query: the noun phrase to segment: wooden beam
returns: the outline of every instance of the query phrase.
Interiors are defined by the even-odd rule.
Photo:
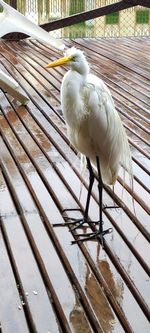
[[[75,24],[89,20],[99,17],[115,12],[129,8],[133,6],[132,0],[131,2],[130,0],[128,1],[123,0],[116,3],[102,7],[88,11],[72,15],[68,17],[66,17],[62,19],[57,20],[47,23],[41,25],[42,28],[48,31],[56,30],[61,28]]]
[[[135,6],[139,5],[145,7],[149,7],[150,9],[150,0],[125,0],[123,1],[131,4],[133,5],[131,6]]]
[[[100,17],[108,14],[129,8],[135,6],[139,5],[150,8],[150,0],[123,0],[116,3],[102,7],[88,11],[69,16],[58,20],[53,21],[40,25],[43,29],[47,31],[51,31],[66,27],[75,24]],[[19,39],[23,39],[29,36],[22,33],[9,33],[9,34],[3,37],[3,38],[8,39],[14,39],[12,40]],[[13,0],[11,1],[15,6],[16,1],[17,0]]]
[[[17,0],[10,0],[10,4],[13,8],[17,9]]]

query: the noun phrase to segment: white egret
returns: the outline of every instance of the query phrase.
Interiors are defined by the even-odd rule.
[[[61,101],[62,109],[66,123],[68,136],[72,144],[78,151],[86,156],[87,160],[87,166],[89,170],[90,178],[88,193],[84,217],[82,220],[77,220],[73,219],[73,224],[78,222],[77,226],[74,229],[84,224],[88,219],[88,212],[92,187],[94,180],[94,173],[91,163],[96,165],[98,173],[99,205],[99,230],[95,233],[90,233],[85,237],[79,238],[79,241],[91,239],[96,236],[103,240],[103,236],[107,233],[111,232],[111,229],[103,230],[102,213],[102,192],[103,184],[113,185],[116,181],[118,174],[120,164],[124,165],[124,168],[131,171],[131,161],[130,150],[127,137],[119,115],[115,108],[111,94],[108,88],[102,80],[96,76],[90,73],[90,69],[84,53],[74,47],[67,50],[64,57],[54,61],[46,66],[48,68],[54,67],[66,64],[69,65],[70,69],[64,76],[61,87]]]

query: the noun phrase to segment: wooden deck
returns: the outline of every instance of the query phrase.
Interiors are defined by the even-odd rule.
[[[71,242],[75,237],[75,232],[70,232],[68,227],[53,227],[53,224],[64,222],[62,210],[66,208],[83,208],[86,198],[88,179],[87,173],[81,175],[79,158],[69,144],[66,134],[66,130],[60,107],[60,85],[66,68],[59,68],[46,70],[43,66],[61,54],[37,42],[30,40],[18,42],[0,40],[0,68],[13,76],[20,85],[20,91],[24,91],[31,100],[26,107],[20,105],[0,89],[0,155],[1,159],[0,182],[0,213],[1,217],[0,232],[0,333],[55,333],[59,332],[94,333],[132,333],[150,333],[150,279],[150,253],[149,242],[150,220],[149,215],[150,195],[150,159],[150,128],[149,124],[150,104],[150,38],[136,39],[87,40],[65,41],[68,46],[74,45],[85,51],[93,71],[103,79],[111,90],[116,105],[128,134],[132,152],[134,176],[134,192],[130,188],[128,176],[123,184],[123,172],[121,168],[115,188],[105,187],[104,203],[109,205],[115,202],[121,208],[104,210],[104,225],[113,227],[113,233],[105,237],[104,250],[97,240],[71,246]],[[95,183],[90,211],[90,218],[97,219],[97,187]],[[83,232],[87,232],[88,228],[84,228]]]

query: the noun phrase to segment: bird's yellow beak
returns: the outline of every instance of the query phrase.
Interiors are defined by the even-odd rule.
[[[65,57],[67,56],[63,57],[54,61],[50,63],[45,66],[46,68],[50,68],[63,65],[67,63],[72,60],[73,57],[71,56]]]

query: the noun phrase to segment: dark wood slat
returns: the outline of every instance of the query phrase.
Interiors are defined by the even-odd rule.
[[[130,60],[130,63],[118,54],[116,58],[115,59],[115,63],[119,63],[117,64],[122,65],[125,67],[126,67],[137,74],[141,75],[143,78],[149,80],[150,76],[150,73],[142,68],[135,65],[133,61],[132,63]],[[96,46],[94,51],[96,52],[96,51],[104,56],[109,59],[113,61],[114,61],[114,57],[113,57],[111,52],[109,50],[105,50],[97,49],[97,47]],[[90,48],[87,43],[86,41],[82,40],[82,44],[86,46],[86,48]]]
[[[21,118],[21,113],[18,114],[17,110],[16,111],[18,116],[19,114],[19,118],[22,122],[25,128],[26,128],[30,135],[36,143],[49,162],[52,163],[52,161],[49,157],[49,156],[46,152],[42,145],[42,144],[39,143],[39,141],[34,134],[33,132],[32,134],[32,128],[30,131],[30,124],[29,122],[27,127],[26,124],[26,123],[23,118],[22,116]],[[148,275],[149,274],[150,276],[150,271],[148,265],[147,266],[143,259],[139,256],[139,260],[145,269]],[[147,207],[143,201],[143,205],[145,210],[148,214],[150,212],[148,206]],[[124,184],[123,183],[120,177],[119,181],[122,185],[123,184],[124,188],[127,188],[129,192],[130,190],[126,184]],[[139,198],[133,193],[132,192],[133,197],[136,201],[140,203],[140,198]],[[129,243],[127,237],[125,240],[126,244],[130,244],[130,241]],[[133,252],[134,252],[134,247],[131,245],[128,246],[131,247]],[[136,255],[135,255],[138,259],[138,255],[135,250]],[[114,221],[114,224],[111,218],[111,220],[113,225],[115,224],[116,225]],[[110,219],[110,215],[108,214],[109,217]],[[43,142],[45,141],[43,138]],[[33,125],[36,126],[36,125],[37,124]],[[23,111],[23,106],[22,109]],[[26,120],[27,122],[27,117]],[[5,139],[6,141],[6,136]],[[124,236],[123,233],[122,235]],[[31,123],[31,120],[30,121]],[[58,170],[57,171],[58,173]],[[121,231],[120,232],[121,234]]]
[[[13,185],[11,180],[9,177],[8,172],[4,169],[4,165],[2,163],[2,168],[6,175],[9,186],[16,205],[24,227],[32,249],[35,256],[42,275],[45,283],[49,291],[50,291],[53,302],[56,308],[56,313],[57,313],[60,320],[61,326],[61,327],[65,329],[65,332],[69,332],[69,328],[67,328],[67,322],[65,326],[65,318],[60,307],[56,294],[51,283],[50,281],[40,254],[39,250],[36,245],[28,225],[29,225],[28,218],[28,214],[25,214],[24,210],[23,212],[22,210],[22,206],[14,186]],[[72,276],[72,284],[76,286],[76,290],[79,294],[78,298],[80,299],[81,297],[81,303],[83,303],[83,306],[88,315],[88,317],[94,330],[94,332],[103,332],[103,328],[102,330],[100,323],[98,323],[97,319],[93,313],[92,314],[92,309],[89,304],[88,301],[85,296],[82,289],[79,284],[70,268],[70,273]],[[64,280],[64,276],[63,271],[59,268],[60,273],[63,280]],[[64,289],[66,293],[67,291],[67,287],[64,282]],[[71,298],[71,290],[69,291],[70,295],[70,300]],[[89,333],[91,329],[87,326]],[[86,321],[82,318],[81,316],[82,322]],[[62,293],[61,288],[59,288],[61,293]],[[62,248],[61,250],[61,254],[63,252]],[[55,264],[56,262],[56,257],[55,259]],[[53,252],[53,256],[54,258],[54,254]],[[52,258],[50,258],[51,262]],[[67,270],[68,272],[68,268],[67,266]],[[78,303],[78,307],[79,309],[79,305]],[[35,218],[38,219],[38,217]],[[26,212],[25,208],[24,209]],[[33,234],[33,229],[32,232]],[[54,280],[53,283],[54,285]],[[61,284],[62,286],[62,281]],[[60,293],[59,296],[60,298]]]
[[[24,295],[29,283],[20,260],[23,254],[27,253],[27,260],[30,264],[27,272],[37,271],[36,282],[45,291],[38,307],[33,307],[36,296],[32,294],[32,300],[27,298],[27,305],[22,312],[24,320],[28,323],[27,329],[32,330],[32,319],[36,330],[42,332],[44,326],[38,312],[43,302],[48,304],[47,309],[51,309],[52,322],[55,328],[49,327],[50,331],[81,332],[81,326],[84,333],[106,332],[111,330],[115,333],[141,333],[144,328],[144,333],[148,333],[149,329],[148,321],[150,316],[149,305],[148,277],[150,273],[149,268],[149,177],[149,139],[148,135],[149,99],[149,82],[145,75],[149,58],[148,52],[149,38],[145,38],[146,50],[140,63],[143,45],[135,39],[122,39],[115,40],[115,50],[113,40],[99,40],[85,41],[79,40],[67,42],[68,46],[77,45],[86,51],[89,61],[92,65],[93,72],[103,78],[110,88],[128,133],[133,155],[134,189],[130,187],[128,176],[123,183],[123,169],[121,168],[114,190],[106,186],[104,192],[104,203],[108,204],[114,201],[122,208],[118,210],[103,209],[103,217],[106,227],[113,227],[113,235],[106,237],[103,250],[98,242],[90,242],[71,247],[70,243],[81,230],[71,231],[64,227],[53,227],[52,224],[64,222],[62,212],[64,208],[80,207],[83,213],[88,184],[88,175],[86,171],[83,179],[79,167],[79,161],[75,151],[69,144],[60,105],[59,91],[62,78],[66,71],[66,68],[57,68],[49,71],[43,68],[47,62],[60,56],[60,52],[55,51],[45,45],[35,41],[12,42],[0,41],[0,67],[14,77],[20,85],[23,92],[26,92],[30,99],[28,106],[20,106],[11,97],[0,90],[1,166],[2,174],[0,198],[2,202],[1,217],[2,236],[5,241],[3,245],[9,258],[13,272],[13,279],[20,282],[22,292],[17,295]],[[90,219],[95,220],[98,212],[97,185],[95,181],[89,214]],[[115,54],[118,44],[119,59]],[[46,311],[45,315],[46,321],[50,319]],[[127,65],[131,58],[131,67]],[[17,229],[18,237],[14,240]],[[132,208],[134,199],[135,210]],[[79,194],[82,187],[80,201]],[[129,89],[132,83],[133,89]],[[23,251],[19,250],[23,245]]]
[[[20,142],[22,146],[23,146],[27,153],[30,158],[31,161],[32,159],[32,162],[36,168],[38,172],[42,178],[42,181],[43,179],[45,185],[51,193],[53,193],[55,199],[56,201],[56,198],[53,189],[52,191],[52,187],[50,190],[50,187],[45,177],[41,172],[39,166],[36,165],[28,150],[23,143],[23,141],[19,139]],[[136,291],[133,285],[132,284],[131,282],[131,289],[133,290],[134,296],[136,293]],[[146,312],[146,307],[143,302],[143,308],[144,310],[144,307]],[[120,268],[122,273],[125,271],[121,269],[123,268]],[[140,295],[139,297],[137,293],[137,298],[140,299]],[[71,188],[68,189],[71,191]],[[17,133],[15,130],[15,134]],[[110,247],[109,250],[110,252]],[[118,267],[118,262],[117,265]],[[125,276],[127,275],[122,275]],[[19,131],[20,133],[20,130]],[[67,183],[66,184],[67,186]],[[73,192],[72,193],[73,195]],[[128,278],[129,280],[129,277]]]
[[[0,232],[0,261],[1,265],[0,274],[0,296],[1,294],[0,301],[1,324],[1,332],[6,333],[10,333],[22,331],[25,333],[29,333],[29,328],[26,319],[24,308],[22,304],[23,300],[17,286],[17,281],[15,279],[12,268],[11,263],[9,259],[9,256],[3,235],[3,231],[2,220],[0,220],[1,227]],[[7,301],[4,306],[4,300],[8,300]],[[3,179],[1,174],[0,179]]]
[[[124,113],[123,113],[124,115],[126,114]],[[25,64],[25,66],[26,66],[26,65]],[[131,118],[130,117],[130,119],[131,119]],[[134,120],[133,119],[133,121],[134,121]],[[140,126],[140,125],[139,124],[139,126]],[[142,125],[141,126],[142,128]],[[144,129],[144,128],[143,127],[143,129]]]
[[[29,254],[28,244],[23,235],[20,225],[19,217],[17,215],[17,211],[16,213],[12,206],[12,210],[10,214],[7,213],[2,219],[1,225],[3,233],[9,254],[11,260],[14,273],[16,277],[16,281],[21,294],[23,304],[20,302],[18,305],[18,312],[23,311],[23,308],[26,315],[29,327],[29,331],[36,332],[40,331],[44,333],[46,329],[47,330],[51,327],[53,333],[59,332],[59,330],[49,303],[48,302],[38,271]],[[16,325],[16,320],[12,316],[11,323],[12,327]],[[8,195],[7,199],[10,206],[10,199]],[[28,267],[28,269],[25,269],[24,265]],[[3,300],[8,300],[5,296]],[[15,239],[17,234],[17,243]],[[33,293],[37,291],[37,295]],[[19,329],[15,331],[19,333]],[[25,254],[23,249],[23,248],[25,248]],[[32,277],[30,282],[30,276]],[[40,296],[40,295],[42,295],[42,300]],[[11,297],[10,300],[11,303]]]
[[[127,325],[128,324],[124,324],[125,326],[125,327],[129,327],[125,325]],[[130,329],[128,328],[128,332],[130,332]],[[62,250],[61,251],[62,253]]]

